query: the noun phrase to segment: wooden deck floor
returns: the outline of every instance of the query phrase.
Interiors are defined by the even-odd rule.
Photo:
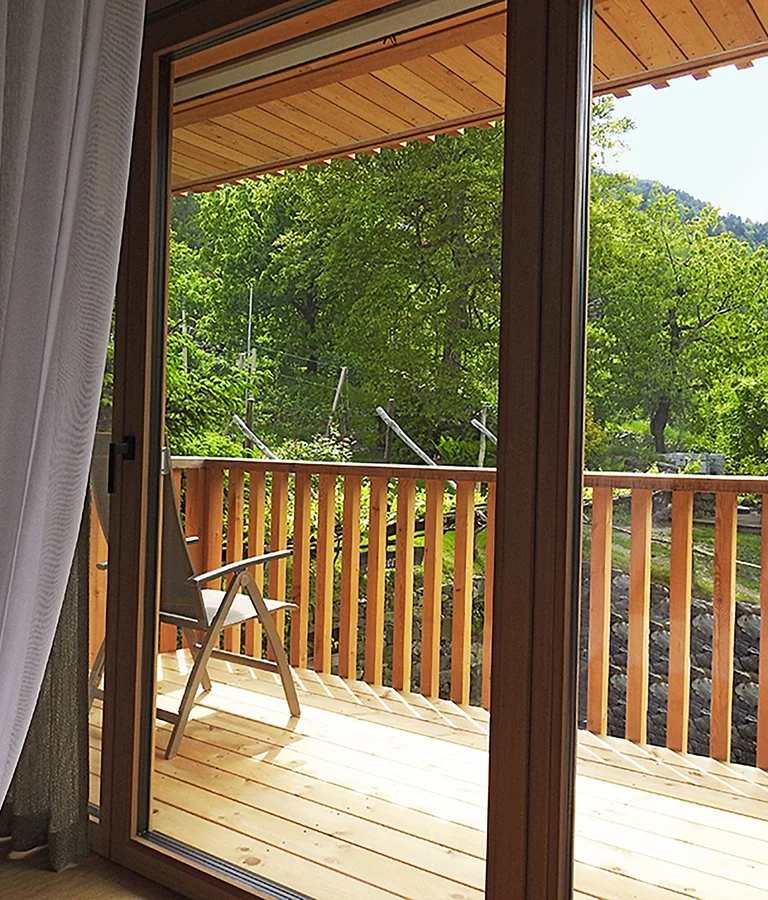
[[[167,762],[158,753],[153,806],[155,828],[320,900],[479,900],[483,895],[488,720],[484,711],[300,670],[302,717],[292,724],[279,689],[270,674],[213,661],[214,689],[198,703],[176,759]],[[768,775],[760,771],[580,733],[578,762],[575,897],[608,900],[751,900],[768,899]],[[178,702],[189,660],[182,651],[160,657],[160,703]],[[94,771],[99,765],[100,711],[94,707],[91,733]],[[158,747],[166,745],[170,726],[158,725]]]

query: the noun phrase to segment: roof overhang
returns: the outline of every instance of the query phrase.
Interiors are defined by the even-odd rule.
[[[440,133],[458,133],[470,126],[488,127],[503,117],[506,64],[506,3],[459,0],[338,0],[329,4],[302,5],[297,15],[283,14],[226,43],[209,46],[174,62],[172,187],[175,192],[209,190],[221,184],[379,151],[383,147],[432,140]],[[749,66],[755,58],[768,55],[768,0],[596,0],[593,80],[595,93],[621,96],[641,85],[667,86],[669,79],[689,74],[701,79],[719,65]]]

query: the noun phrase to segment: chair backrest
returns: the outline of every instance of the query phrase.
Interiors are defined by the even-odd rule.
[[[199,623],[201,627],[207,627],[207,619],[199,587],[188,579],[196,574],[189,554],[180,516],[173,480],[169,453],[164,450],[163,481],[163,491],[160,606],[161,612],[183,617]]]
[[[108,490],[108,469],[109,447],[112,435],[108,432],[97,432],[95,436],[90,473],[90,485],[98,519],[105,539],[109,539],[109,512],[110,508]]]

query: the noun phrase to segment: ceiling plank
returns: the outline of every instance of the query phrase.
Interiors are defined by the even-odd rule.
[[[597,13],[594,19],[594,61],[609,78],[621,77],[633,73],[646,71],[646,67],[642,63],[616,35]]]
[[[314,92],[306,92],[284,98],[287,103],[305,113],[330,124],[349,135],[356,140],[363,140],[381,135],[381,130],[365,120],[345,110]]]
[[[506,74],[506,55],[507,51],[505,34],[500,34],[468,43],[468,46],[476,53],[497,69],[501,74]]]
[[[747,0],[693,0],[694,4],[715,34],[725,49],[734,49],[760,43],[768,39],[768,35],[760,23],[752,8]]]
[[[505,97],[505,76],[466,46],[461,46],[434,53],[433,57],[469,81],[479,90],[498,104],[504,103]]]
[[[307,150],[321,150],[326,146],[327,142],[316,134],[272,113],[261,107],[255,107],[239,111],[236,115],[267,131],[281,135],[293,143]]]
[[[645,4],[661,25],[683,51],[688,59],[719,52],[724,49],[697,9],[690,0],[645,0]]]
[[[326,146],[346,145],[355,142],[352,136],[307,114],[283,100],[276,100],[263,103],[261,107],[276,116],[296,125],[324,139]]]
[[[641,0],[601,0],[595,5],[600,17],[646,67],[650,69],[683,61],[686,57],[651,13]]]
[[[367,74],[347,79],[342,83],[354,91],[380,106],[398,110],[399,115],[408,122],[411,127],[417,127],[432,123],[435,117],[433,112],[420,105],[412,98],[398,91],[371,74]]]
[[[199,160],[206,168],[206,170],[215,169],[219,171],[229,171],[240,167],[239,162],[228,157],[225,148],[219,146],[219,152],[215,152],[190,143],[174,134],[172,142],[172,159],[176,158],[176,153],[181,153],[187,157]]]
[[[401,92],[413,97],[419,104],[430,110],[437,116],[441,118],[457,118],[470,112],[468,108],[449,95],[444,93],[403,66],[399,65],[377,71],[373,73],[378,78]]]
[[[476,125],[480,127],[503,118],[503,109],[499,108],[482,114],[464,115],[454,120],[446,120],[396,135],[389,135],[384,138],[362,142],[355,142],[345,146],[338,146],[330,149],[327,154],[310,153],[303,156],[254,166],[245,166],[240,170],[195,182],[191,181],[174,183],[171,189],[175,192],[207,190],[224,181],[234,181],[292,169],[304,168],[311,164],[335,157],[347,158],[357,154],[369,152],[383,147],[403,145],[410,141],[419,140],[445,132],[455,132]]]
[[[362,96],[343,83],[316,88],[314,94],[318,95],[364,120],[370,123],[381,132],[388,133],[406,130],[410,127],[410,123],[396,114],[397,107],[382,106]]]
[[[404,64],[406,68],[444,93],[448,94],[472,111],[480,111],[498,105],[498,100],[495,101],[472,85],[463,74],[459,75],[432,57],[427,57]]]
[[[307,148],[289,140],[282,134],[267,130],[236,114],[233,114],[210,120],[215,124],[228,129],[261,145],[271,150],[273,154],[280,156],[292,156],[306,152]]]

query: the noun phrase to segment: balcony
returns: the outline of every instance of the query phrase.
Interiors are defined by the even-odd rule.
[[[291,597],[299,608],[278,623],[290,650],[302,706],[302,718],[291,721],[275,675],[222,661],[210,662],[213,690],[198,699],[176,759],[162,758],[171,726],[158,722],[153,800],[154,828],[313,897],[472,900],[483,897],[493,557],[495,470],[245,460],[177,459],[174,474],[188,534],[201,537],[191,548],[196,564],[210,568],[240,555],[293,544],[293,559],[272,564],[264,588],[269,597]],[[732,763],[738,497],[768,491],[768,479],[608,474],[587,474],[590,584],[585,598],[584,729],[579,732],[576,789],[575,898],[663,900],[685,897],[757,899],[768,896],[768,683],[759,684],[754,766]],[[689,753],[691,612],[694,499],[696,493],[715,496],[712,599],[711,723],[707,756]],[[671,492],[665,747],[647,743],[650,661],[653,493]],[[611,654],[614,508],[626,508],[629,549],[624,727],[617,736]],[[159,704],[177,705],[192,660],[172,628],[162,628],[158,661]],[[223,634],[224,649],[258,655],[265,651],[259,629],[250,625]],[[101,709],[95,703],[91,721],[93,791],[98,791]],[[93,640],[98,643],[99,610],[105,590],[97,575],[92,588]],[[104,555],[94,528],[95,559]],[[761,669],[768,672],[766,639]],[[760,570],[763,606],[768,593]]]

